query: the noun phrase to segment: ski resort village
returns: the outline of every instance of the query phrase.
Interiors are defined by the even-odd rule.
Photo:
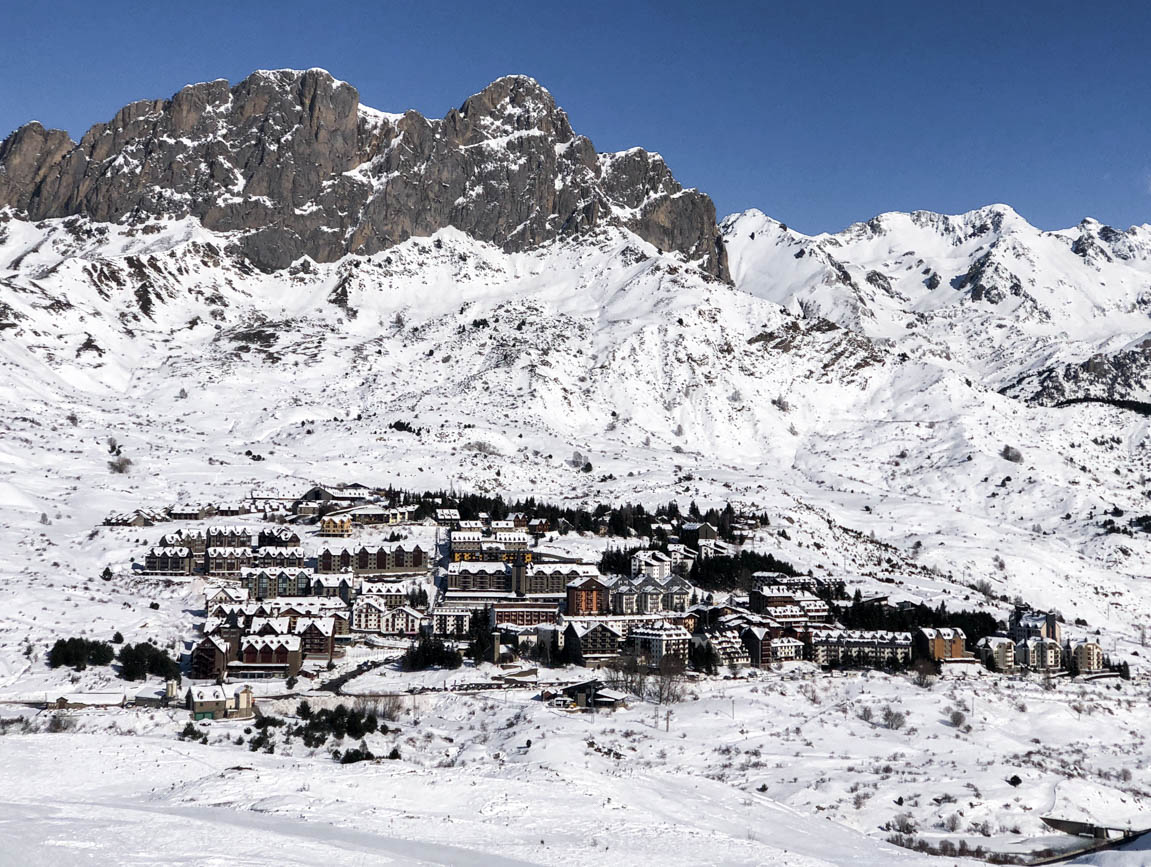
[[[73,636],[23,652],[31,667],[0,711],[0,732],[147,733],[170,740],[183,762],[201,752],[222,771],[193,797],[227,800],[237,780],[272,762],[289,762],[304,792],[319,778],[368,785],[357,768],[378,769],[401,800],[413,774],[429,786],[474,763],[489,764],[503,782],[483,794],[484,810],[509,798],[547,801],[546,789],[584,786],[562,768],[597,765],[614,781],[646,774],[683,774],[684,808],[731,790],[710,808],[747,827],[729,840],[692,839],[683,860],[706,860],[710,845],[753,861],[763,823],[754,806],[761,795],[836,822],[833,839],[853,827],[876,842],[859,863],[890,863],[917,852],[1020,864],[1068,850],[1069,839],[1043,820],[1074,815],[1077,801],[1141,804],[1144,767],[1131,767],[1126,752],[1142,740],[1148,686],[1072,611],[1042,610],[973,586],[968,607],[926,604],[906,590],[918,577],[890,571],[868,576],[801,570],[771,552],[789,533],[767,514],[669,503],[656,513],[631,505],[586,509],[478,495],[381,489],[353,483],[311,486],[283,496],[253,492],[238,501],[150,505],[111,515],[90,533],[115,555],[82,589],[95,600],[116,587],[127,593],[121,607],[151,613],[133,629],[102,635],[99,617],[80,620]],[[568,854],[620,845],[606,833],[553,842]],[[526,835],[486,826],[486,851],[515,851]],[[611,787],[591,798],[614,811],[638,807]],[[106,741],[93,741],[102,762],[128,760]],[[1097,743],[1098,757],[1088,762],[1079,743]],[[351,795],[352,812],[378,808]]]

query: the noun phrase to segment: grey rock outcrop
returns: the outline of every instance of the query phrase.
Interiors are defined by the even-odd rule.
[[[80,214],[99,221],[142,221],[160,217],[194,216],[213,231],[235,232],[244,254],[263,269],[279,269],[304,255],[328,262],[347,254],[373,254],[409,238],[451,226],[508,250],[523,250],[567,234],[587,233],[607,224],[623,225],[662,250],[681,252],[711,275],[728,280],[726,259],[709,196],[680,187],[661,158],[640,149],[598,155],[589,139],[576,135],[549,92],[529,77],[502,77],[439,120],[412,111],[396,116],[361,107],[357,90],[320,69],[259,71],[234,86],[223,80],[186,86],[169,100],[133,102],[74,142],[65,133],[33,123],[16,130],[0,146],[0,203],[34,220]]]

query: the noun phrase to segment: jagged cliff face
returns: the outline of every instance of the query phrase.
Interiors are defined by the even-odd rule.
[[[439,120],[412,111],[394,116],[361,106],[356,89],[321,70],[256,72],[232,88],[225,80],[189,85],[167,100],[134,102],[74,143],[65,132],[29,123],[0,143],[0,203],[33,220],[82,214],[98,221],[142,222],[158,216],[197,217],[208,229],[235,233],[243,253],[263,269],[280,269],[304,255],[325,263],[349,253],[370,254],[450,226],[510,251],[525,250],[563,235],[588,233],[604,225],[622,225],[664,251],[677,252],[712,276],[727,279],[726,262],[710,197],[679,186],[660,156],[636,149],[618,154],[598,154],[589,139],[576,135],[549,92],[530,78],[515,75],[499,79]]]

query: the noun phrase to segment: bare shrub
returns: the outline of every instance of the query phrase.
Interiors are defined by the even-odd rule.
[[[108,461],[108,466],[111,473],[116,474],[127,474],[133,463],[131,459],[125,456],[120,456]]]

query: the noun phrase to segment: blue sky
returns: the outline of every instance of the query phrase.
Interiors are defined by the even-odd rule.
[[[358,87],[363,103],[392,112],[410,107],[438,117],[502,73],[526,73],[539,79],[568,111],[574,127],[603,151],[639,145],[662,153],[681,182],[712,194],[720,215],[755,206],[805,232],[833,231],[883,211],[922,208],[952,213],[1004,201],[1042,228],[1065,227],[1088,215],[1120,227],[1151,221],[1151,102],[1146,94],[1151,75],[1151,5],[1107,4],[1103,13],[1084,3],[731,3],[386,3],[200,2],[193,4],[89,2],[10,3],[0,28],[0,136],[31,118],[78,135],[131,100],[169,96],[186,82],[224,77],[235,82],[256,68],[321,66]]]

